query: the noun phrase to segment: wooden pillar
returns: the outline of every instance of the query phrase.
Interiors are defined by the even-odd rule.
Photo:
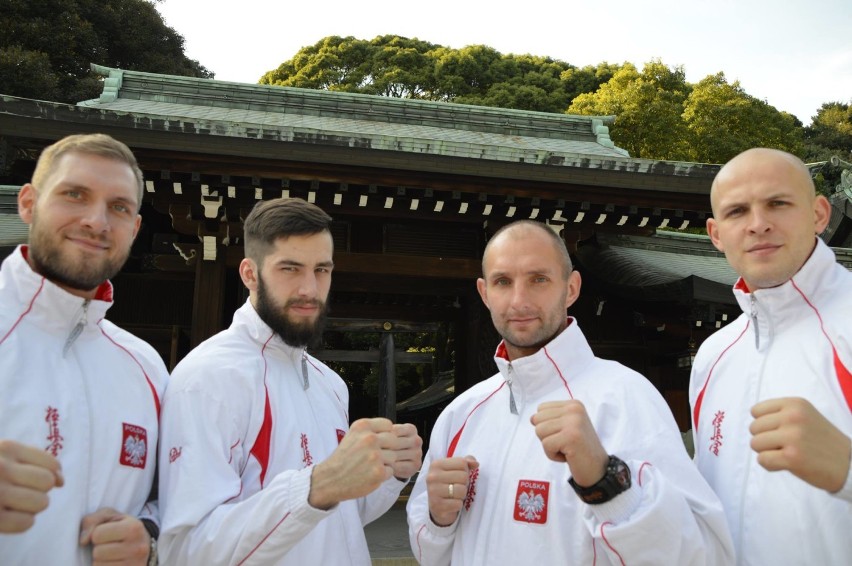
[[[395,365],[395,350],[393,332],[382,332],[380,347],[379,381],[378,396],[379,405],[378,410],[379,416],[387,418],[396,423],[396,388]]]
[[[191,337],[191,347],[195,347],[204,340],[222,330],[222,317],[224,298],[225,276],[225,247],[217,246],[216,258],[211,260],[204,260],[200,258],[196,261],[196,275],[195,279]]]

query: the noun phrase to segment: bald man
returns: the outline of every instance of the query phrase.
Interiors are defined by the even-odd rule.
[[[422,565],[501,565],[505,564],[576,565],[670,564],[719,566],[732,563],[732,545],[720,502],[690,461],[669,407],[648,380],[622,365],[595,357],[577,322],[566,313],[579,297],[582,277],[573,268],[563,240],[543,223],[525,220],[505,226],[493,236],[486,247],[477,288],[502,339],[494,358],[500,372],[459,395],[442,413],[433,428],[429,450],[407,506],[410,539],[414,555]]]
[[[702,343],[693,366],[690,387],[697,466],[724,503],[740,565],[793,564],[852,565],[852,373],[852,274],[836,262],[833,252],[817,237],[829,222],[830,206],[825,197],[816,195],[808,170],[798,158],[780,151],[756,147],[740,154],[721,168],[711,187],[712,218],[707,221],[708,235],[740,276],[733,290],[744,314]]]

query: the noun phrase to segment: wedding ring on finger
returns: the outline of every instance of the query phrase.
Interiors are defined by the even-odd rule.
[[[448,495],[450,499],[453,499],[454,497],[454,486],[451,482],[449,485],[448,483]]]

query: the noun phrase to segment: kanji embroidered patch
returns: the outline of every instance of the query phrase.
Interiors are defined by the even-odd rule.
[[[514,508],[514,519],[518,521],[537,524],[544,524],[547,520],[547,513],[549,494],[549,482],[545,481],[525,480],[519,480],[518,485]]]
[[[123,423],[123,431],[120,464],[131,467],[144,469],[147,461],[147,431],[142,427],[126,423]]]

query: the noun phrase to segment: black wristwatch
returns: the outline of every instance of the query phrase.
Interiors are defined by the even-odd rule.
[[[158,552],[157,541],[160,529],[155,522],[146,518],[140,519],[150,538],[149,556],[148,557],[147,566],[158,566]]]
[[[594,485],[587,487],[578,486],[575,482],[573,478],[568,479],[570,484],[582,501],[588,504],[599,504],[607,502],[611,500],[616,496],[630,488],[631,484],[631,473],[629,468],[624,461],[615,456],[610,455],[604,476]]]

